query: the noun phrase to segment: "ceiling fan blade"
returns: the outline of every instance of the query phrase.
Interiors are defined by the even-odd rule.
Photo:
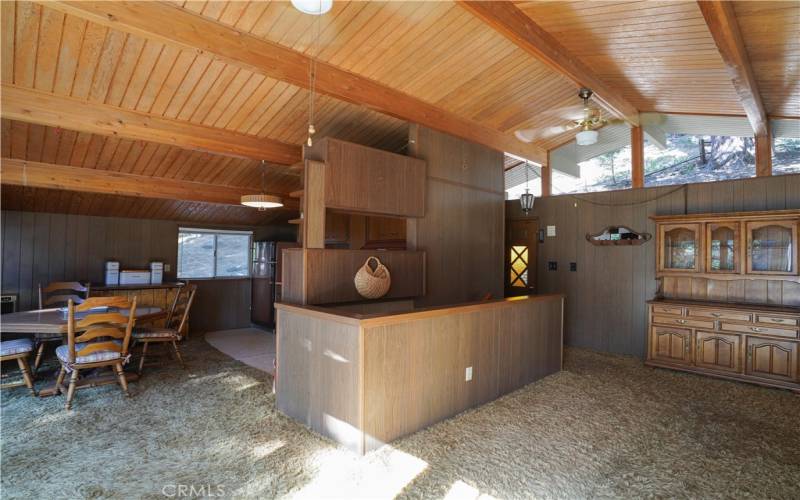
[[[536,128],[522,129],[514,132],[515,135],[520,141],[528,143],[532,142],[536,140],[545,139],[561,134],[577,127],[579,125],[573,124],[563,125]]]

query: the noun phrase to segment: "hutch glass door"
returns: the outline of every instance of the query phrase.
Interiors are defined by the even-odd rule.
[[[797,274],[796,264],[797,240],[797,222],[770,222],[752,222],[747,224],[748,252],[748,272],[766,274]]]
[[[665,225],[661,227],[661,270],[668,271],[698,271],[699,237],[699,224],[688,224],[684,225]]]
[[[708,223],[707,228],[707,257],[706,268],[707,272],[720,273],[740,273],[739,265],[740,235],[738,223]]]

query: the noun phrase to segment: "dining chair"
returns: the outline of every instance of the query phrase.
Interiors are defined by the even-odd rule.
[[[16,360],[23,377],[23,381],[8,383],[0,385],[0,388],[5,388],[18,387],[22,385],[26,385],[31,392],[35,397],[36,394],[30,369],[28,358],[33,350],[34,346],[33,341],[27,338],[18,339],[0,342],[0,362]]]
[[[130,396],[123,368],[128,359],[128,349],[135,320],[136,296],[130,301],[125,297],[114,296],[90,298],[77,305],[70,299],[68,303],[68,343],[56,348],[56,354],[61,364],[61,368],[56,383],[57,391],[64,392],[63,382],[66,374],[71,373],[67,394],[66,409],[70,410],[80,371],[94,368],[111,367],[116,374],[120,385],[126,396]],[[122,313],[123,309],[127,311],[127,315]],[[84,315],[79,313],[89,312]]]
[[[38,286],[38,304],[40,309],[59,307],[65,307],[70,299],[79,304],[85,301],[90,296],[90,284],[83,285],[79,282],[53,282],[44,287],[40,283]],[[36,352],[33,369],[34,374],[38,371],[44,355],[46,344],[50,342],[61,342],[63,336],[58,333],[35,333],[34,338]]]
[[[188,335],[188,322],[190,310],[194,300],[197,288],[196,284],[188,284],[178,291],[172,304],[163,328],[147,327],[135,328],[132,335],[136,343],[143,343],[141,356],[139,361],[138,372],[141,375],[150,343],[161,343],[168,349],[170,343],[177,359],[185,370],[186,367],[177,343]]]

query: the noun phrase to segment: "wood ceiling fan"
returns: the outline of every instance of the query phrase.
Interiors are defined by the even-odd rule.
[[[614,119],[610,120],[603,118],[600,109],[591,105],[589,101],[592,95],[592,91],[587,88],[580,88],[578,95],[583,101],[583,115],[581,119],[575,120],[570,124],[540,128],[536,128],[522,129],[515,131],[515,136],[522,142],[530,143],[536,140],[545,139],[579,128],[582,130],[576,135],[576,140],[579,145],[587,145],[597,143],[597,131],[608,124],[615,123],[621,123],[621,120]]]

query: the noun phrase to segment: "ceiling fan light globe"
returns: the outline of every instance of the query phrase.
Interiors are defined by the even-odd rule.
[[[524,129],[522,130],[518,130],[514,132],[517,139],[523,142],[529,143],[533,141],[536,131],[533,129]]]
[[[577,144],[581,146],[592,145],[597,143],[599,134],[596,130],[583,130],[576,134],[575,138]]]

